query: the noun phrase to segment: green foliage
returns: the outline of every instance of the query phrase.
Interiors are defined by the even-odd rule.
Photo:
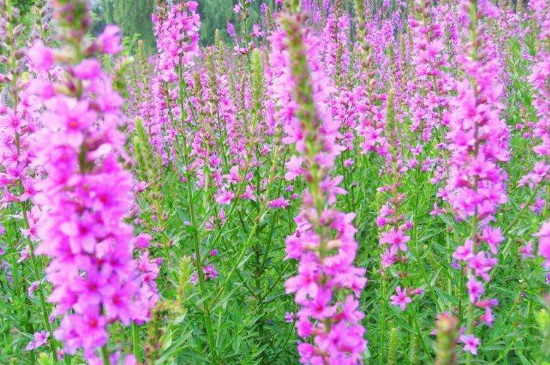
[[[151,16],[156,8],[156,0],[102,0],[101,4],[104,18],[107,23],[117,23],[121,28],[123,35],[131,38],[137,35],[143,40],[147,49],[151,54],[155,49],[155,41]]]
[[[102,7],[100,3],[95,3],[95,6],[92,7],[91,15],[93,22],[92,28],[90,32],[93,36],[97,36],[103,30],[107,23],[105,15],[105,10],[103,6]]]
[[[110,344],[127,353],[131,350],[141,364],[297,364],[296,341],[300,340],[292,323],[284,322],[285,312],[295,312],[298,308],[283,286],[286,279],[297,272],[294,260],[285,260],[284,239],[296,229],[293,219],[301,204],[285,189],[289,183],[282,179],[289,150],[279,144],[281,131],[264,141],[269,153],[263,155],[258,144],[245,147],[255,162],[248,161],[230,188],[238,197],[248,183],[265,197],[256,201],[237,199],[223,207],[226,220],[221,220],[221,206],[213,200],[217,190],[206,167],[203,171],[205,183],[200,187],[193,183],[199,169],[190,169],[191,142],[197,126],[214,127],[215,138],[205,147],[217,150],[224,175],[232,168],[227,136],[222,135],[224,118],[203,108],[195,115],[190,102],[190,123],[185,107],[180,119],[168,121],[178,128],[174,162],[165,165],[152,142],[152,132],[140,118],[134,121],[127,148],[135,178],[148,184],[146,190],[135,194],[140,222],[135,229],[153,235],[151,256],[164,259],[158,282],[162,300],[152,314],[152,321],[142,326],[112,326]],[[464,363],[463,349],[456,346],[457,326],[439,327],[439,344],[431,334],[438,313],[448,312],[461,319],[468,300],[462,289],[463,274],[452,267],[451,251],[467,234],[448,214],[433,218],[430,214],[438,188],[420,168],[409,168],[399,183],[407,194],[402,210],[414,222],[409,249],[410,264],[404,277],[398,277],[397,272],[380,270],[379,232],[374,221],[385,199],[378,187],[389,184],[391,178],[380,172],[384,162],[379,156],[346,149],[338,159],[335,175],[343,175],[342,187],[349,193],[338,198],[337,209],[356,213],[357,241],[360,247],[355,265],[368,269],[369,282],[360,299],[370,347],[364,355],[366,364],[432,364],[438,351],[440,364]],[[550,364],[550,306],[540,295],[547,288],[539,259],[522,260],[518,248],[540,224],[540,217],[528,208],[536,194],[515,184],[533,164],[532,142],[513,131],[511,144],[514,152],[508,168],[510,201],[498,216],[498,224],[507,231],[489,291],[500,300],[494,327],[478,327],[483,338],[482,353],[474,361],[481,364]],[[176,101],[182,105],[192,99],[215,106],[221,100],[215,92],[222,76],[227,76],[234,106],[241,102],[236,117],[245,121],[242,132],[247,140],[254,141],[253,133],[265,115],[267,55],[260,48],[231,60],[226,24],[233,21],[240,36],[260,18],[259,1],[251,6],[249,19],[237,20],[231,0],[200,0],[202,44],[216,44],[216,50],[205,51],[205,84],[199,84],[202,75],[192,75],[197,82],[181,88]],[[7,231],[0,239],[4,259],[14,270],[0,270],[0,364],[29,364],[52,365],[56,362],[44,346],[35,352],[23,350],[41,323],[38,298],[27,298],[25,291],[36,278],[29,261],[17,262],[24,243],[16,210],[3,210],[0,221]],[[115,79],[115,88],[128,99],[139,103],[150,99],[153,74],[144,46],[154,51],[154,41],[145,39],[154,0],[104,0],[94,10],[97,35],[106,23],[120,23],[124,32],[125,52],[135,56],[116,63],[108,55],[101,61]],[[510,39],[507,60],[508,83],[505,118],[510,126],[535,120],[531,85],[527,81],[532,63],[522,55],[524,49],[536,53],[536,37],[528,36],[525,45],[516,39]],[[402,282],[425,290],[404,312],[388,304],[392,288]],[[409,139],[410,118],[397,123],[395,94],[389,91],[389,116],[391,129],[402,128],[402,139]],[[220,275],[214,280],[192,279],[205,264],[213,264]],[[284,195],[290,202],[288,209],[268,209],[265,202]],[[436,144],[427,144],[421,158],[437,154]],[[66,356],[65,364],[83,364],[82,355]],[[305,181],[296,181],[293,186],[297,193],[304,190]],[[243,86],[248,86],[249,98],[245,106]],[[24,18],[29,28],[33,18],[30,12]],[[355,160],[353,166],[343,166],[347,158]],[[367,80],[349,80],[357,86]],[[40,258],[39,267],[45,267],[46,258]],[[540,195],[548,201],[548,190]],[[220,249],[217,255],[211,254],[213,248]],[[47,283],[41,287],[49,293]]]
[[[205,0],[200,2],[198,11],[201,16],[201,31],[200,35],[202,44],[212,44],[214,41],[214,34],[216,29],[220,30],[226,40],[230,40],[226,30],[227,22],[234,22],[234,14],[233,9],[235,1],[231,0]]]
[[[204,0],[199,2],[199,13],[201,17],[201,45],[210,45],[214,43],[216,30],[219,30],[226,41],[230,40],[227,30],[227,24],[231,22],[235,25],[237,33],[242,37],[249,33],[253,24],[261,23],[261,3],[273,7],[275,0],[264,0],[254,1],[248,9],[249,15],[245,20],[240,20],[238,15],[233,11],[234,5],[239,1],[235,0]]]
[[[22,16],[26,15],[30,10],[33,5],[34,5],[35,1],[36,0],[13,0],[13,4],[17,7],[18,7],[20,12]]]
[[[155,50],[155,43],[152,26],[151,16],[156,9],[155,0],[132,0],[131,4],[128,0],[101,0],[100,5],[94,8],[97,23],[92,33],[97,34],[98,29],[102,29],[105,23],[115,23],[121,26],[124,35],[131,37],[137,35],[144,41],[149,54]],[[275,0],[262,0],[254,2],[249,9],[249,15],[245,22],[240,22],[233,10],[236,0],[200,0],[198,9],[201,19],[201,45],[213,45],[216,30],[220,30],[224,40],[229,42],[230,38],[226,29],[229,22],[234,24],[238,32],[242,32],[243,35],[249,32],[253,24],[260,23],[261,19],[260,4],[265,3],[272,7]]]

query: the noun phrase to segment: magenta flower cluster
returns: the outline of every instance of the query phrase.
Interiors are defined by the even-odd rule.
[[[550,182],[550,47],[550,5],[547,1],[541,0],[533,0],[530,5],[541,29],[539,36],[540,48],[532,74],[529,79],[535,92],[535,96],[533,104],[538,118],[533,131],[533,135],[536,139],[538,143],[533,149],[539,160],[535,165],[531,172],[527,174],[520,183],[527,184],[532,188],[545,182]],[[539,253],[544,260],[544,267],[550,270],[550,221],[546,221],[535,235],[538,239],[538,249]],[[550,283],[550,272],[546,280]]]
[[[292,157],[287,164],[286,179],[291,180],[301,176],[310,183],[308,189],[303,192],[301,213],[296,217],[297,231],[286,239],[287,257],[298,260],[298,274],[286,281],[286,293],[294,293],[296,302],[300,307],[297,316],[296,328],[299,336],[305,339],[313,338],[312,342],[301,342],[297,347],[303,364],[362,364],[362,355],[366,348],[365,330],[361,324],[364,315],[359,308],[359,296],[366,283],[365,269],[353,267],[358,245],[354,238],[356,230],[353,224],[354,214],[340,212],[334,208],[337,195],[344,194],[345,190],[339,186],[342,176],[331,177],[330,172],[333,168],[335,159],[343,148],[336,144],[339,125],[330,115],[329,103],[332,90],[331,82],[320,66],[320,42],[306,29],[300,29],[299,20],[291,18],[289,31],[276,30],[271,36],[273,46],[270,57],[272,68],[277,69],[279,73],[274,81],[281,86],[277,94],[279,105],[290,100],[283,124],[285,133],[284,142],[295,145],[298,154]],[[311,81],[312,100],[310,105],[314,105],[313,124],[304,119],[305,104],[298,91],[303,81],[302,77]],[[300,52],[293,48],[298,43],[303,42],[307,72],[298,76],[292,66],[292,60],[300,57]]]
[[[502,100],[503,92],[502,85],[498,82],[501,71],[497,60],[489,58],[485,48],[489,42],[483,22],[488,17],[494,13],[493,5],[486,1],[463,1],[461,6],[465,15],[471,16],[469,26],[471,42],[465,44],[459,61],[466,76],[457,86],[458,96],[451,101],[452,112],[449,125],[450,129],[447,135],[451,157],[449,164],[449,174],[445,190],[445,198],[451,206],[458,221],[467,220],[471,225],[471,235],[463,245],[458,246],[453,254],[453,258],[466,266],[468,296],[472,306],[485,309],[479,320],[491,327],[494,319],[491,307],[498,303],[494,300],[482,300],[486,287],[486,283],[490,281],[490,271],[499,262],[496,258],[500,244],[504,239],[501,228],[491,226],[490,222],[494,221],[498,206],[507,201],[505,181],[508,177],[501,165],[509,161],[509,130],[500,115],[503,108]],[[472,332],[463,337],[466,351],[476,354],[480,342],[472,339]],[[468,323],[468,332],[472,330],[472,323]]]
[[[120,50],[120,35],[117,27],[108,26],[95,42],[90,43],[83,37],[89,21],[86,1],[62,2],[54,3],[54,14],[65,31],[63,41],[77,45],[79,51],[68,55],[38,44],[29,51],[29,58],[34,67],[47,71],[57,62],[67,76],[58,82],[41,82],[34,85],[45,110],[41,118],[43,127],[35,138],[36,153],[35,164],[44,170],[44,178],[35,185],[38,191],[34,201],[42,208],[42,215],[38,223],[38,235],[42,242],[36,252],[52,258],[45,274],[54,288],[48,300],[56,305],[51,318],[61,317],[61,324],[54,332],[55,338],[63,342],[66,353],[73,354],[81,347],[87,360],[97,360],[98,349],[108,343],[108,324],[117,321],[128,326],[131,322],[142,323],[149,319],[151,309],[158,297],[154,279],[158,272],[157,263],[148,260],[147,255],[134,259],[133,227],[125,223],[133,203],[132,189],[134,182],[131,174],[123,169],[120,160],[124,155],[125,136],[118,130],[126,120],[121,110],[123,100],[113,88],[111,78],[103,72],[98,56],[104,54],[117,54]]]
[[[175,4],[171,6],[167,4],[161,4],[153,16],[154,31],[157,42],[158,53],[155,58],[155,76],[152,82],[152,94],[150,99],[143,102],[139,107],[139,113],[150,136],[152,143],[163,158],[165,163],[174,158],[175,150],[174,141],[178,132],[176,128],[182,116],[186,111],[182,110],[182,106],[180,93],[185,85],[179,84],[183,81],[190,83],[189,67],[193,65],[194,59],[199,52],[198,43],[198,32],[200,25],[200,18],[196,11],[198,5],[194,0]]]

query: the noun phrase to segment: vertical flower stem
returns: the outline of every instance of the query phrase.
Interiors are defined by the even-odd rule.
[[[139,329],[138,325],[136,323],[132,323],[132,338],[133,354],[137,361],[139,362],[141,358],[140,350]]]
[[[107,346],[108,345],[104,345],[101,349],[101,354],[103,365],[111,365],[110,359]]]
[[[56,365],[58,363],[57,354],[57,347],[56,342],[53,336],[49,319],[47,307],[43,290],[40,286],[37,290],[39,298],[40,306],[44,328],[50,334],[48,342],[52,356],[53,361]],[[29,237],[28,241],[31,263],[33,270],[34,275],[36,279],[40,279],[40,272],[39,267],[38,260],[35,254],[35,249],[33,241]],[[24,203],[22,209],[24,221],[24,228],[29,228],[28,209]]]
[[[195,246],[195,264],[198,276],[200,294],[204,299],[206,296],[205,280],[203,270],[203,263],[200,245],[199,227],[197,223],[193,200],[193,188],[191,182],[191,174],[187,169],[189,165],[188,156],[187,140],[184,134],[182,141],[183,146],[181,146],[183,161],[186,167],[186,172],[187,204],[193,231],[192,235]],[[207,339],[212,358],[212,363],[218,363],[217,357],[216,342],[214,338],[210,313],[209,306],[204,306],[203,311],[203,316]],[[183,90],[184,82],[180,81],[180,106],[182,109],[182,116],[183,114]],[[182,67],[179,67],[179,75],[181,81],[183,80],[183,74]],[[170,118],[174,124],[173,114],[169,111]]]

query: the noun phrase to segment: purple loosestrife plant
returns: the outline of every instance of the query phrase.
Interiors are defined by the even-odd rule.
[[[359,296],[366,283],[365,270],[352,265],[358,248],[354,237],[356,230],[352,223],[355,215],[351,213],[346,214],[335,209],[336,196],[346,192],[338,186],[343,178],[330,176],[336,158],[343,148],[336,144],[339,125],[331,118],[327,104],[333,87],[319,64],[320,43],[307,29],[302,29],[303,16],[291,16],[282,16],[280,22],[284,31],[278,30],[272,36],[273,47],[271,59],[277,62],[285,90],[280,93],[292,101],[292,115],[284,121],[285,142],[295,145],[297,153],[287,164],[287,179],[304,176],[308,187],[303,194],[301,210],[295,220],[298,226],[296,233],[287,238],[287,257],[298,260],[298,274],[286,281],[286,292],[295,294],[295,301],[301,307],[297,314],[296,326],[299,336],[313,342],[299,342],[298,347],[301,364],[360,364],[366,347],[365,330],[361,323],[364,315],[359,309]]]
[[[500,116],[503,106],[501,101],[503,88],[498,82],[500,72],[497,60],[489,58],[484,47],[486,43],[485,27],[482,23],[484,18],[491,15],[494,6],[485,0],[469,0],[462,2],[462,10],[468,17],[469,40],[465,45],[459,61],[466,76],[464,80],[458,83],[458,95],[451,103],[452,113],[450,121],[450,130],[447,135],[451,157],[446,188],[448,201],[451,206],[458,221],[468,221],[472,230],[463,245],[458,246],[453,254],[453,259],[464,265],[467,281],[466,285],[470,303],[468,307],[466,332],[460,338],[468,355],[467,362],[471,361],[471,354],[476,355],[480,342],[474,335],[475,308],[480,308],[484,310],[479,322],[492,326],[494,319],[491,308],[498,302],[492,299],[481,300],[490,279],[490,270],[499,262],[496,258],[500,243],[504,240],[501,229],[489,224],[494,221],[498,206],[506,202],[507,198],[505,183],[507,176],[501,165],[509,160],[509,130]]]
[[[56,0],[54,4],[54,16],[60,27],[60,49],[51,49],[38,45],[29,50],[33,60],[42,60],[41,67],[46,71],[56,63],[66,72],[60,82],[41,83],[36,86],[45,110],[41,119],[43,126],[35,141],[36,151],[35,164],[43,167],[44,177],[36,185],[38,192],[35,200],[40,206],[43,212],[38,224],[38,236],[42,242],[36,252],[50,257],[51,261],[47,269],[47,279],[54,288],[48,300],[56,305],[53,316],[61,319],[60,325],[54,332],[55,338],[63,342],[66,353],[73,354],[81,348],[89,363],[100,363],[100,348],[103,363],[110,363],[108,323],[118,322],[126,326],[133,322],[142,323],[148,320],[151,307],[156,303],[157,295],[153,280],[145,280],[146,274],[151,279],[151,273],[141,269],[146,258],[134,259],[133,228],[125,222],[133,203],[132,187],[134,183],[131,174],[123,169],[125,137],[119,130],[125,120],[121,107],[123,100],[113,89],[111,77],[104,73],[97,57],[103,54],[115,54],[121,51],[119,31],[115,26],[108,26],[95,42],[87,41],[86,34],[91,24],[87,0]]]
[[[152,83],[153,98],[149,102],[149,107],[153,110],[152,117],[144,118],[144,124],[151,137],[151,142],[162,156],[165,163],[175,160],[175,154],[178,153],[177,135],[182,132],[180,122],[186,121],[187,105],[183,105],[180,99],[186,85],[192,82],[189,69],[194,63],[194,59],[198,53],[198,32],[200,25],[200,18],[196,11],[198,5],[194,0],[171,5],[161,2],[157,9],[157,13],[153,15],[153,25],[159,51],[155,59],[155,77]]]
[[[433,5],[431,0],[415,0],[415,17],[409,20],[412,34],[413,51],[412,60],[415,70],[415,76],[411,86],[413,93],[410,105],[413,118],[412,130],[421,130],[422,141],[426,142],[430,140],[433,129],[442,130],[447,123],[447,116],[449,92],[453,89],[454,81],[448,71],[449,65],[448,56],[444,51],[445,43],[443,26],[433,20],[436,9]]]
[[[359,146],[362,154],[366,154],[373,151],[381,156],[385,156],[388,152],[388,143],[386,137],[382,132],[386,124],[384,109],[385,105],[386,95],[382,93],[378,83],[377,70],[381,67],[380,63],[386,60],[380,56],[383,55],[383,43],[379,39],[384,39],[377,26],[375,20],[369,19],[367,13],[369,10],[363,8],[360,0],[357,4],[358,11],[362,12],[357,17],[357,23],[358,43],[356,47],[360,62],[358,72],[359,78],[365,82],[356,86],[356,92],[358,95],[358,101],[355,107],[358,115],[357,126],[357,132],[361,137],[362,141]]]
[[[533,0],[530,5],[537,22],[539,29],[538,39],[539,43],[539,50],[536,56],[532,74],[529,80],[533,87],[535,94],[534,102],[533,103],[538,119],[535,125],[533,133],[538,143],[533,149],[539,160],[535,165],[531,172],[524,177],[520,184],[527,184],[533,189],[538,189],[542,183],[550,183],[550,33],[549,29],[550,23],[550,5],[547,1],[537,0]],[[550,271],[550,221],[546,221],[535,235],[538,239],[538,252],[544,260],[543,266]],[[547,280],[550,284],[550,272],[547,277]]]
[[[0,209],[4,215],[13,214],[15,227],[21,232],[17,233],[26,238],[23,245],[18,247],[16,241],[12,246],[13,250],[11,268],[14,275],[14,291],[18,291],[25,279],[22,263],[29,257],[33,275],[28,281],[34,280],[27,289],[27,296],[32,299],[37,290],[44,331],[35,333],[35,337],[44,333],[43,340],[31,342],[26,350],[34,350],[49,342],[52,357],[57,360],[55,340],[48,339],[51,329],[48,314],[50,309],[47,305],[40,280],[43,274],[40,262],[35,255],[36,237],[36,223],[41,213],[39,209],[33,206],[32,201],[36,193],[35,184],[35,177],[39,169],[31,167],[31,163],[35,156],[32,146],[33,137],[40,127],[39,114],[39,103],[32,93],[29,82],[23,79],[22,72],[26,63],[30,66],[32,78],[43,79],[49,76],[34,67],[31,56],[26,58],[23,49],[19,49],[19,40],[23,32],[18,11],[11,1],[0,2],[0,15],[4,18],[0,22],[1,43],[6,49],[9,55],[5,60],[9,72],[5,75],[0,74],[1,83],[6,84],[9,97],[2,101],[0,108],[0,188],[2,192],[0,199]],[[19,259],[15,262],[16,254],[19,254]]]
[[[398,140],[398,125],[394,103],[395,94],[394,90],[390,90],[387,102],[388,109],[386,113],[387,127],[385,131],[390,148],[385,161],[383,169],[389,180],[388,184],[377,189],[382,194],[387,195],[387,199],[380,209],[376,222],[380,232],[379,245],[384,249],[381,258],[381,267],[384,272],[391,266],[400,263],[402,268],[398,275],[402,280],[407,275],[404,269],[407,259],[408,243],[411,239],[407,232],[412,229],[413,225],[400,210],[407,195],[400,191],[402,178],[404,169],[402,157],[401,146]],[[395,295],[390,298],[393,305],[405,310],[407,304],[413,300],[407,295],[413,296],[417,294],[413,288],[402,289],[398,285]]]

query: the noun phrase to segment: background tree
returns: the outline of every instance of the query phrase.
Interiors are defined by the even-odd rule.
[[[153,52],[155,49],[155,44],[151,16],[155,9],[156,0],[126,0],[102,0],[101,4],[106,23],[113,23],[118,24],[121,28],[123,35],[127,37],[134,38],[136,35],[143,40],[148,51]]]

